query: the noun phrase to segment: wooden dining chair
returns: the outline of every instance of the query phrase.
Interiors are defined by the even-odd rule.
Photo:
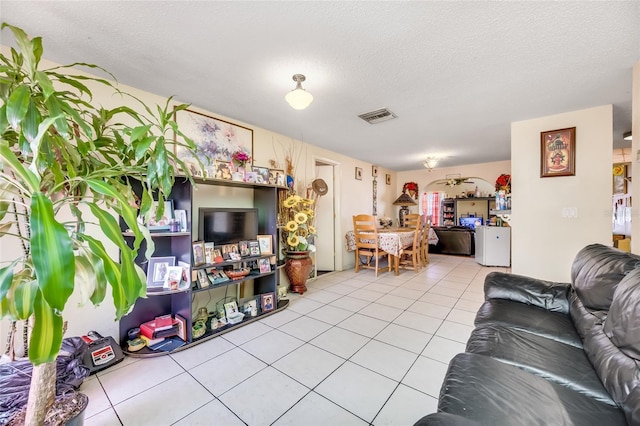
[[[355,253],[355,272],[358,272],[360,268],[374,269],[377,277],[380,269],[379,265],[380,257],[387,256],[388,267],[384,270],[389,271],[392,269],[391,255],[383,250],[379,249],[379,239],[377,231],[376,217],[369,215],[362,214],[353,216],[354,231],[356,248]],[[366,262],[362,260],[363,256]]]
[[[418,214],[410,214],[405,216],[405,221],[406,227],[414,231],[414,236],[412,245],[409,247],[404,249],[399,259],[399,268],[412,269],[417,273],[422,265],[422,246],[421,246],[423,237],[424,227],[422,216]]]
[[[430,225],[427,223],[422,226],[422,233],[420,245],[421,247],[421,263],[423,267],[426,267],[429,262],[429,243],[428,241],[430,229]]]

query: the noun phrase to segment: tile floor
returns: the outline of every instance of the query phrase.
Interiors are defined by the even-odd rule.
[[[371,270],[356,272],[351,270],[323,275],[308,285],[309,291],[302,296],[290,294],[290,308],[191,348],[168,356],[147,359],[127,358],[121,363],[86,380],[80,389],[91,397],[85,419],[85,425],[388,425],[411,425],[421,417],[436,410],[438,394],[449,360],[463,350],[473,325],[475,313],[483,301],[483,279],[488,272],[507,269],[482,267],[471,258],[431,255],[431,263],[418,273],[406,269],[397,276],[384,272],[377,278]]]

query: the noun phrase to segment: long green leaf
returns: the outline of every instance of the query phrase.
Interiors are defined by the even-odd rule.
[[[88,302],[95,291],[97,281],[94,269],[90,259],[85,256],[79,255],[75,257],[76,266],[75,286],[79,293],[80,297],[79,305],[83,306]]]
[[[16,42],[20,49],[31,75],[34,73],[37,67],[37,62],[34,50],[37,54],[38,45],[35,45],[32,49],[32,44],[29,39],[26,33],[21,29],[17,27],[4,23],[3,22],[2,29],[8,27],[13,32]],[[41,50],[41,41],[39,44],[39,49]]]
[[[0,300],[5,298],[9,291],[11,287],[13,279],[15,265],[18,263],[19,259],[15,259],[10,265],[0,269]]]
[[[39,286],[49,306],[57,310],[62,311],[69,297],[73,291],[74,284],[75,266],[72,242],[67,230],[55,218],[52,201],[40,192],[36,192],[32,195],[30,225],[31,229],[31,253]]]
[[[54,361],[61,347],[63,332],[63,321],[61,316],[50,306],[47,303],[41,292],[38,291],[35,298],[35,302],[34,317],[35,319],[29,347],[29,359],[35,365],[41,364]]]
[[[142,239],[142,235],[139,230],[139,227],[137,223],[137,218],[136,209],[130,206],[128,201],[123,194],[115,190],[113,186],[105,182],[93,179],[89,179],[87,183],[91,189],[95,192],[118,200],[118,204],[116,207],[116,212],[121,215],[126,224],[135,233],[135,248],[137,249]]]
[[[15,88],[8,99],[7,106],[7,119],[11,126],[12,126],[17,132],[27,112],[30,98],[30,94],[28,86],[22,85]]]
[[[13,294],[15,314],[17,319],[22,320],[28,319],[34,311],[34,305],[36,296],[39,292],[37,281],[33,280],[24,281],[20,281],[14,284],[14,290]]]
[[[39,83],[45,97],[45,100],[51,96],[55,91],[54,87],[51,81],[45,72],[40,71],[36,71],[35,77],[38,82]]]
[[[25,183],[29,186],[27,189],[31,192],[38,190],[39,184],[38,178],[30,171],[25,168],[6,144],[0,144],[0,161],[10,166],[17,175],[20,181]]]
[[[98,257],[90,253],[91,263],[94,271],[95,281],[96,279],[94,292],[91,294],[90,299],[93,305],[99,305],[104,299],[106,295],[107,280],[105,274],[103,261]]]

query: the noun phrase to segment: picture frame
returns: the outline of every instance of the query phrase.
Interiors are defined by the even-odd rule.
[[[187,214],[186,210],[180,209],[176,210],[174,210],[174,219],[178,222],[180,230],[180,232],[187,232],[188,228]]]
[[[355,167],[355,179],[358,180],[362,180],[362,168],[358,167]]]
[[[213,263],[217,263],[225,261],[224,260],[222,253],[220,249],[214,249],[213,254]]]
[[[286,180],[286,176],[284,170],[280,169],[269,169],[269,175],[267,184],[268,183],[274,185],[281,186],[285,186]]]
[[[548,177],[571,176],[575,176],[576,140],[576,127],[541,132],[541,177]]]
[[[168,268],[175,266],[176,258],[175,256],[167,256],[163,257],[153,257],[149,258],[147,270],[147,288],[159,288],[163,287],[168,272]]]
[[[212,178],[223,180],[232,180],[233,176],[233,167],[231,162],[227,161],[216,160],[214,165],[213,174]]]
[[[629,163],[617,163],[613,165],[612,171],[613,183],[612,187],[614,195],[625,194],[627,193],[627,189],[628,169]]]
[[[261,309],[262,313],[271,311],[275,309],[275,294],[272,292],[267,293],[261,294]]]
[[[252,183],[256,183],[257,173],[256,173],[252,171],[245,171],[245,182]]]
[[[249,240],[242,240],[244,241],[239,241],[238,245],[238,249],[241,257],[246,257],[250,256],[249,244]]]
[[[163,285],[164,290],[178,290],[183,276],[183,268],[180,266],[169,266]]]
[[[205,264],[209,264],[214,262],[214,242],[205,242],[204,244]]]
[[[171,222],[174,218],[173,204],[173,200],[164,200],[164,210],[162,215],[160,218],[156,218],[158,209],[158,201],[154,200],[151,210],[151,214],[148,221],[147,220],[146,227],[151,231],[153,230],[158,231],[165,230],[169,231]]]
[[[180,128],[181,132],[196,144],[196,157],[183,146],[176,145],[175,155],[189,166],[199,163],[198,160],[202,163],[205,169],[212,169],[216,160],[231,162],[233,153],[240,151],[247,153],[249,157],[253,158],[253,130],[249,128],[189,109],[175,111],[174,117]],[[198,167],[189,167],[193,171],[197,171]]]
[[[251,171],[252,169],[252,172],[256,173],[255,179],[255,183],[268,183],[269,179],[269,168],[265,167],[256,166],[252,166]]]
[[[258,261],[260,273],[267,273],[271,272],[271,266],[268,258],[260,258]]]
[[[391,185],[391,175],[386,173],[385,178],[386,185]]]
[[[199,288],[205,288],[209,287],[210,283],[210,281],[207,274],[205,269],[201,269],[197,270],[197,280]]]
[[[178,266],[182,267],[183,271],[182,279],[185,283],[185,284],[184,288],[188,288],[191,287],[192,283],[191,275],[190,270],[191,272],[191,266],[189,263],[182,261],[178,261],[177,264]]]
[[[227,318],[232,314],[238,312],[238,308],[237,304],[235,300],[233,300],[233,301],[225,303],[224,302],[225,317]]]
[[[260,250],[260,254],[263,255],[269,254],[273,254],[273,240],[272,235],[268,234],[266,235],[257,235],[257,240],[259,244]]]
[[[249,317],[249,316],[253,317],[257,316],[257,301],[256,298],[245,301],[243,305],[243,310],[246,316]]]
[[[204,242],[202,241],[197,241],[192,243],[193,255],[193,266],[197,266],[205,264],[205,249]]]
[[[249,250],[250,256],[259,256],[261,253],[260,249],[260,244],[258,240],[249,240],[248,243]]]
[[[378,166],[374,165],[372,167],[372,177],[377,177],[378,175]]]

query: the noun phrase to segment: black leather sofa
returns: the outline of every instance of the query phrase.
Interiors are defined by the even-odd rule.
[[[417,422],[418,426],[435,425],[640,425],[640,257],[598,244],[585,247],[577,254],[571,269],[571,283],[558,283],[505,273],[490,273],[485,280],[485,301],[476,315],[475,328],[466,346],[466,352],[455,356],[450,363],[440,393],[437,412],[424,417]]]

